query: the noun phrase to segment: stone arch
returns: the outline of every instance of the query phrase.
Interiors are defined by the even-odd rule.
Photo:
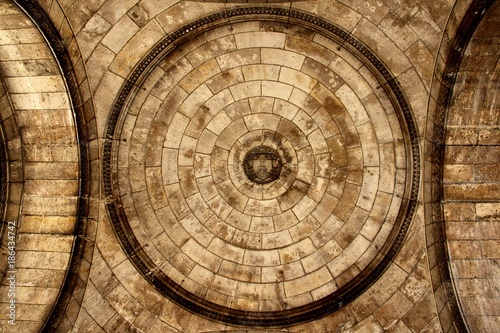
[[[10,190],[6,211],[6,222],[16,222],[16,228],[11,230],[12,235],[2,247],[14,252],[11,245],[15,245],[15,259],[7,269],[6,274],[14,274],[16,279],[16,328],[27,332],[66,326],[75,320],[78,310],[67,317],[68,304],[78,304],[74,297],[75,287],[84,290],[86,270],[82,262],[84,251],[91,255],[93,231],[89,228],[90,176],[89,150],[95,126],[91,96],[85,93],[86,87],[85,70],[78,69],[78,53],[72,52],[72,60],[58,32],[43,8],[35,2],[25,2],[18,5],[13,2],[1,2],[3,24],[2,57],[0,67],[0,75],[3,83],[2,98],[3,105],[2,124],[7,139],[9,172],[9,187],[13,188],[13,181],[19,182],[14,190]],[[16,145],[12,134],[19,131]],[[78,297],[83,298],[83,293],[75,293]],[[71,44],[69,37],[65,42]]]
[[[483,196],[477,194],[467,197],[467,184],[474,186],[479,183],[475,177],[481,177],[481,170],[476,167],[486,156],[467,161],[466,152],[471,146],[473,151],[482,144],[476,139],[466,143],[467,137],[479,130],[475,126],[479,121],[481,109],[470,105],[462,107],[470,113],[463,122],[456,122],[461,113],[457,109],[470,89],[485,92],[489,87],[492,96],[496,96],[498,88],[479,84],[474,76],[489,76],[484,67],[471,75],[473,83],[464,84],[467,79],[465,73],[474,56],[488,54],[487,47],[480,52],[471,40],[475,38],[480,41],[481,36],[475,37],[476,29],[482,26],[482,31],[488,31],[488,25],[495,26],[495,20],[485,18],[491,14],[493,18],[499,11],[489,7],[498,8],[498,1],[475,1],[466,9],[456,4],[449,19],[449,26],[456,25],[456,30],[450,29],[448,34],[443,39],[435,72],[433,90],[430,95],[429,113],[426,140],[426,177],[424,187],[429,195],[425,201],[426,215],[427,243],[434,290],[437,299],[444,300],[438,311],[444,330],[453,329],[460,331],[487,331],[493,329],[498,323],[483,316],[488,314],[479,308],[488,302],[488,286],[480,292],[479,283],[488,284],[486,277],[471,283],[474,276],[495,275],[488,263],[488,258],[483,258],[483,268],[470,266],[471,258],[481,252],[479,244],[485,239],[490,240],[488,236],[478,233],[468,234],[467,227],[474,221],[481,223],[481,219],[476,214],[476,204],[482,200],[491,201],[493,198],[487,194]],[[472,292],[479,301],[474,305],[466,299]],[[462,173],[464,168],[475,174],[468,180]],[[481,213],[488,215],[493,209],[493,213],[489,218],[495,220],[494,206],[485,208],[488,213]],[[494,78],[497,72],[493,69],[487,69],[492,71],[490,75]],[[495,186],[494,178],[490,186]],[[476,247],[476,254],[471,252]]]

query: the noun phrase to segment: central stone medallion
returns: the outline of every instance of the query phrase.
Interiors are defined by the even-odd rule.
[[[283,164],[277,150],[265,145],[260,145],[249,150],[245,156],[243,163],[243,168],[246,175],[252,182],[259,184],[266,184],[274,181],[280,177]]]

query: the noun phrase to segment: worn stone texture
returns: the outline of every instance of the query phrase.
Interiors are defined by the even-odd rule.
[[[182,1],[118,0],[38,0],[66,45],[81,101],[73,101],[54,54],[32,20],[11,0],[0,0],[0,105],[1,139],[6,144],[8,165],[8,195],[4,221],[16,221],[16,324],[8,324],[8,233],[2,224],[0,307],[0,332],[39,332],[57,301],[72,259],[79,208],[82,166],[89,164],[89,206],[84,241],[86,245],[67,306],[58,328],[62,332],[455,332],[452,315],[446,303],[438,269],[440,257],[434,252],[436,238],[427,206],[432,194],[424,185],[418,193],[417,207],[402,245],[385,272],[354,301],[317,320],[279,328],[240,327],[214,321],[187,310],[160,294],[136,269],[119,242],[105,205],[118,201],[127,216],[131,232],[156,268],[188,292],[215,304],[242,311],[279,311],[310,304],[345,286],[381,255],[404,200],[412,172],[421,172],[422,184],[434,181],[428,167],[412,170],[400,122],[382,82],[353,53],[349,46],[303,26],[271,20],[226,21],[220,26],[211,26],[192,38],[178,41],[166,58],[154,65],[128,101],[128,114],[123,116],[120,137],[110,138],[105,131],[120,91],[140,62],[161,40],[201,17],[244,6],[269,6],[305,12],[337,25],[367,46],[389,69],[409,102],[421,144],[422,166],[429,162],[433,147],[426,140],[434,130],[435,91],[442,81],[439,74],[458,26],[471,0],[354,1],[350,0],[285,1],[207,0]],[[465,52],[444,126],[446,131],[442,181],[445,238],[454,287],[470,332],[494,332],[500,329],[498,306],[500,243],[499,162],[500,152],[498,36],[499,6],[497,1],[477,30]],[[245,154],[260,144],[270,147],[285,162],[278,179],[262,185],[243,168]],[[112,138],[116,148],[116,198],[106,197],[102,184],[104,144]],[[83,106],[86,141],[78,134],[74,109]],[[89,163],[82,163],[81,144],[89,149]]]

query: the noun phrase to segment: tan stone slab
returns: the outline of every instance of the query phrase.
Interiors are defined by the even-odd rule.
[[[237,47],[240,49],[235,51],[226,53],[217,57],[216,59],[219,66],[222,71],[227,70],[231,68],[243,66],[243,65],[258,64],[260,61],[260,49],[252,45],[251,48],[245,49],[241,49],[241,47]]]
[[[214,198],[209,204],[216,215],[215,215],[204,224],[210,230],[217,236],[225,241],[231,241],[236,230],[236,229],[228,224],[224,223],[224,220],[231,211],[232,208],[229,207],[227,215],[219,213],[218,210],[221,206],[219,203],[223,201],[220,197],[218,198]],[[217,204],[220,206],[214,207],[213,203]]]
[[[237,101],[247,98],[252,97],[261,96],[261,83],[258,81],[249,81],[251,82],[246,82],[237,84],[232,86],[229,88],[231,92],[233,95],[234,100]]]
[[[220,135],[232,122],[232,120],[223,109],[222,111],[218,112],[207,125],[206,129],[210,131],[216,135]]]
[[[262,247],[263,249],[280,248],[293,244],[293,241],[287,229],[282,231],[280,231],[272,233],[266,233],[262,235]]]
[[[44,92],[42,93],[34,93],[12,94],[10,95],[13,106],[17,109],[26,110],[55,109],[69,109],[69,100],[67,94],[63,92]]]
[[[35,76],[33,77],[13,77],[5,79],[5,83],[9,88],[9,92],[12,94],[20,94],[40,92],[64,92],[66,89],[62,80],[60,76]]]
[[[211,158],[211,165],[212,173],[214,180],[217,184],[222,182],[228,180],[229,176],[227,161],[228,160],[229,152],[223,148],[217,147],[213,151]]]
[[[221,71],[217,63],[214,59],[212,59],[196,67],[192,70],[179,81],[179,86],[183,88],[187,93],[192,93],[196,89],[203,83],[212,77],[221,72]]]
[[[332,61],[328,66],[328,68],[335,72],[355,93],[359,99],[363,99],[369,95],[373,93],[373,90],[366,80],[363,74],[359,72],[356,68],[352,67],[347,61],[340,57],[335,57]],[[371,74],[370,77],[373,81],[374,79]]]
[[[389,12],[387,16],[382,20],[378,26],[389,38],[395,42],[398,47],[402,50],[406,50],[414,43],[420,38],[408,23],[410,23],[403,19],[392,12]]]
[[[166,68],[164,73],[161,77],[156,80],[154,85],[151,90],[151,94],[155,95],[160,99],[164,100],[174,87],[188,74],[193,71],[193,67],[184,56],[177,61]]]
[[[206,251],[205,248],[198,243],[193,239],[189,239],[181,248],[183,252],[199,265],[213,272],[218,270],[222,262],[222,258],[219,257],[213,254],[209,251]]]
[[[111,70],[122,77],[127,77],[130,72],[133,68],[145,54],[149,50],[160,40],[165,36],[163,30],[156,20],[152,20],[134,35],[121,50],[117,55],[110,67]]]
[[[237,50],[236,46],[235,37],[232,35],[226,35],[226,36],[211,40],[203,44],[185,56],[194,67],[198,67],[205,62],[222,55]]]
[[[305,293],[322,286],[329,282],[333,278],[326,267],[323,267],[318,270],[311,273],[307,274],[303,277],[284,283],[285,292],[288,297],[298,295]]]
[[[334,53],[323,45],[314,42],[307,38],[303,38],[302,36],[291,35],[287,35],[285,49],[294,51],[301,54],[307,54],[307,56],[323,64],[324,65],[328,65],[334,57]]]
[[[23,214],[36,215],[70,216],[76,214],[77,206],[77,197],[65,197],[43,196],[25,195],[23,199],[23,203],[22,210]]]
[[[229,89],[224,89],[206,101],[203,107],[201,108],[205,107],[209,109],[207,110],[210,114],[215,116],[218,113],[222,111],[222,110],[235,102],[231,93]]]
[[[243,258],[245,251],[245,249],[233,245],[217,237],[214,237],[209,245],[207,249],[216,255],[226,260],[239,264],[243,263]]]
[[[205,223],[208,219],[212,217],[213,213],[205,201],[202,197],[200,193],[196,193],[186,198],[186,200],[191,209],[193,213],[196,217],[199,223]],[[205,238],[209,237],[202,233],[201,231],[199,236]],[[201,240],[200,243],[204,243]]]
[[[27,180],[24,185],[24,193],[28,195],[49,196],[56,196],[58,195],[62,197],[67,196],[78,196],[79,182],[76,180]]]
[[[227,150],[231,149],[232,147],[239,138],[248,132],[248,130],[244,121],[241,117],[231,123],[220,135],[216,142],[216,146],[220,147]]]
[[[318,81],[310,76],[303,73],[297,70],[285,67],[282,67],[279,76],[279,81],[285,83],[292,85],[295,87],[300,89],[309,94]]]
[[[139,27],[127,16],[125,15],[117,22],[113,26],[102,40],[102,44],[106,46],[116,54],[120,51],[127,42],[139,31]]]
[[[25,287],[18,286],[16,289],[16,304],[33,304],[50,305],[54,303],[59,292],[59,288],[51,288],[29,287]],[[1,291],[5,294],[8,292]]]
[[[331,240],[322,246],[317,248],[315,252],[308,256],[301,259],[301,263],[304,268],[305,273],[308,274],[322,267],[339,255],[343,250],[335,240]]]
[[[248,231],[250,226],[251,220],[251,216],[244,214],[236,209],[232,209],[225,220],[225,222],[231,226],[244,231]],[[253,242],[253,239],[248,239],[244,237],[239,238],[238,232],[236,232],[233,238],[233,242],[246,244],[249,246],[246,242]],[[255,246],[260,247],[261,245],[260,240]]]
[[[356,205],[368,211],[371,211],[377,194],[378,189],[379,171],[379,167],[365,167],[363,175],[363,182],[361,188],[360,194]]]
[[[243,72],[241,67],[236,67],[221,72],[221,73],[214,76],[207,80],[206,83],[210,90],[215,94],[216,94],[222,90],[236,84],[241,83],[245,81]]]
[[[179,181],[178,177],[177,168],[177,159],[178,149],[172,149],[164,148],[162,156],[162,177],[164,185],[175,183]]]
[[[276,81],[280,75],[280,71],[281,67],[273,65],[265,64],[260,64],[246,65],[241,67],[242,73],[244,77],[245,81],[262,80],[271,80]]]
[[[290,235],[291,235],[294,242],[298,242],[307,237],[316,230],[320,227],[320,223],[311,216],[309,215],[303,220],[289,229]]]
[[[294,88],[290,96],[289,101],[291,103],[308,113],[306,114],[312,115],[317,109],[321,107],[322,101],[314,97],[314,89],[310,95],[303,91],[299,89]]]
[[[178,183],[173,184],[164,186],[170,206],[175,215],[179,219],[181,219],[191,212],[186,202],[180,187]]]
[[[236,33],[235,35],[236,43],[239,49],[256,47],[269,48],[284,48],[286,35],[282,33],[276,32],[270,32],[257,31],[253,32]]]
[[[267,81],[262,81],[262,95],[265,96],[271,96],[280,99],[284,100],[288,100],[291,94],[293,87],[292,85],[281,83],[282,82],[269,81],[265,80]]]
[[[17,269],[26,268],[45,269],[64,270],[68,268],[70,253],[68,252],[54,252],[40,251],[42,252],[34,251],[17,251],[16,256],[16,260],[15,264]]]
[[[256,282],[256,283],[260,282],[262,269],[261,267],[242,265],[238,264],[228,261],[224,260],[222,263],[218,272],[222,276],[239,281],[250,282]]]
[[[261,63],[266,64],[276,65],[288,67],[298,70],[300,70],[305,59],[304,55],[294,52],[272,48],[261,48]]]
[[[205,102],[213,96],[213,95],[209,88],[204,84],[199,85],[183,102],[180,106],[178,110],[188,117],[192,117]]]
[[[280,255],[280,259],[283,264],[291,263],[305,257],[314,252],[316,248],[313,244],[309,238],[305,238],[300,241],[294,243],[286,247],[278,249]]]
[[[262,217],[264,216],[252,216],[251,218],[251,222],[249,231],[255,233],[262,233],[263,235],[274,232],[274,227],[272,219],[272,217],[268,216]]]
[[[362,19],[353,31],[353,34],[362,41],[377,54],[381,57],[383,62],[390,68],[395,76],[397,76],[405,71],[410,65],[408,60],[405,56],[400,48],[386,35],[377,27],[373,25],[373,23],[365,19]]]
[[[265,113],[255,113],[250,115],[242,117],[248,130],[248,131],[252,131],[265,129],[275,131],[279,124],[281,119],[279,116],[273,114]],[[255,106],[251,109],[258,109]],[[262,108],[266,110],[266,107]]]
[[[0,39],[0,45],[19,44],[39,43],[43,42],[42,36],[40,34],[37,29],[32,26],[28,26],[24,27],[18,26],[17,29],[10,29],[4,26],[2,30],[3,35]],[[13,21],[12,19],[8,21]]]
[[[53,59],[50,51],[44,43],[38,43],[34,44],[8,45],[0,45],[0,61],[9,61],[18,60],[22,61],[25,59],[34,60]],[[55,64],[51,61],[50,61],[51,65]]]
[[[281,209],[276,199],[263,200],[249,199],[247,203],[244,210],[245,213],[251,216],[273,216],[281,213]]]
[[[19,233],[18,236],[16,246],[16,250],[22,251],[57,252],[64,252],[68,253],[71,252],[72,244],[74,237],[67,235],[57,235],[35,234]]]
[[[280,264],[280,259],[278,250],[256,250],[246,249],[245,254],[243,260],[243,264],[253,266],[275,266]]]
[[[165,139],[164,146],[166,148],[170,148],[179,149],[180,145],[183,135],[182,135],[186,128],[189,123],[189,118],[184,115],[180,113],[176,113],[172,120],[172,122],[168,130],[167,135]]]

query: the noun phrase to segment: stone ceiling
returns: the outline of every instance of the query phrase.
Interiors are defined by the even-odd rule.
[[[0,199],[4,212],[2,252],[2,331],[115,332],[479,332],[498,330],[499,226],[497,169],[499,137],[498,68],[498,2],[490,1],[296,1],[288,3],[197,1],[0,1],[0,100],[4,167]]]

